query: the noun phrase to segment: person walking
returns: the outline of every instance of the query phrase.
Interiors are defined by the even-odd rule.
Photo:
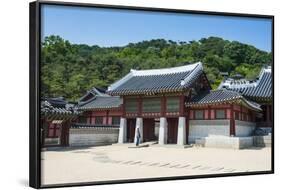
[[[136,146],[139,146],[140,142],[140,138],[141,138],[139,127],[137,127],[136,131],[137,129],[136,142]]]

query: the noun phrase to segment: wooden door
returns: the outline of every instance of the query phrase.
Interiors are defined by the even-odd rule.
[[[136,125],[136,119],[127,119],[127,142],[134,142],[135,131]]]
[[[143,142],[151,141],[156,140],[154,130],[155,132],[155,125],[154,118],[146,118],[144,119],[143,120]]]
[[[168,136],[167,143],[170,144],[175,144],[177,143],[177,139],[178,123],[178,118],[169,118],[167,119],[168,125],[167,129],[168,131]]]

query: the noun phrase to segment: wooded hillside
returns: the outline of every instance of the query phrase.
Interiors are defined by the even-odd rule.
[[[42,83],[41,82],[42,97],[53,97],[62,96],[69,100],[76,101],[80,97],[88,90],[95,86],[105,88],[128,73],[131,68],[136,69],[146,69],[170,67],[183,65],[200,61],[204,64],[204,69],[211,83],[213,88],[217,87],[223,78],[219,72],[227,72],[232,76],[238,73],[249,79],[255,79],[259,72],[261,67],[272,63],[272,54],[260,50],[252,46],[235,41],[228,41],[221,38],[214,37],[204,38],[198,41],[182,42],[177,42],[161,39],[157,39],[135,43],[131,43],[122,47],[112,47],[108,48],[95,46],[72,44],[58,36],[50,36],[45,38],[42,44],[41,75]]]

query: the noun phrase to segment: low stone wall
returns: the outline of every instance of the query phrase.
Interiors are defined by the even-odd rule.
[[[235,120],[235,133],[237,137],[247,137],[252,135],[254,130],[255,130],[256,123],[252,122],[248,122],[244,121]]]
[[[210,137],[206,137],[199,140],[196,140],[196,144],[199,144],[204,147],[221,148],[226,148],[239,149],[248,148],[253,146],[253,137],[236,137],[218,136],[208,136]]]
[[[229,136],[230,132],[230,121],[228,120],[190,120],[189,123],[189,133],[188,142],[191,143],[195,143],[195,140],[198,139],[212,135]]]
[[[45,138],[44,141],[45,141],[44,144],[45,146],[52,145],[59,145],[60,143],[60,139],[58,138]]]
[[[119,128],[107,127],[88,127],[84,128],[70,128],[69,135],[69,145],[72,146],[88,146],[105,145],[110,144],[117,143],[118,140]]]
[[[271,134],[270,134],[266,136],[253,136],[253,140],[254,146],[261,147],[271,147],[272,141]]]

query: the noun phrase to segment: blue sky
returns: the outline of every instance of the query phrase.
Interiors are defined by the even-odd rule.
[[[103,47],[118,46],[123,46],[130,43],[146,40],[164,38],[162,39],[177,41],[185,41],[198,40],[204,37],[214,36],[221,37],[228,40],[233,40],[252,45],[262,50],[271,51],[271,20],[267,19],[251,18],[244,18],[220,16],[185,14],[166,13],[107,9],[48,5],[44,5],[42,11],[42,36],[55,35],[59,35],[63,38],[68,40],[72,43],[94,45],[98,45]]]

